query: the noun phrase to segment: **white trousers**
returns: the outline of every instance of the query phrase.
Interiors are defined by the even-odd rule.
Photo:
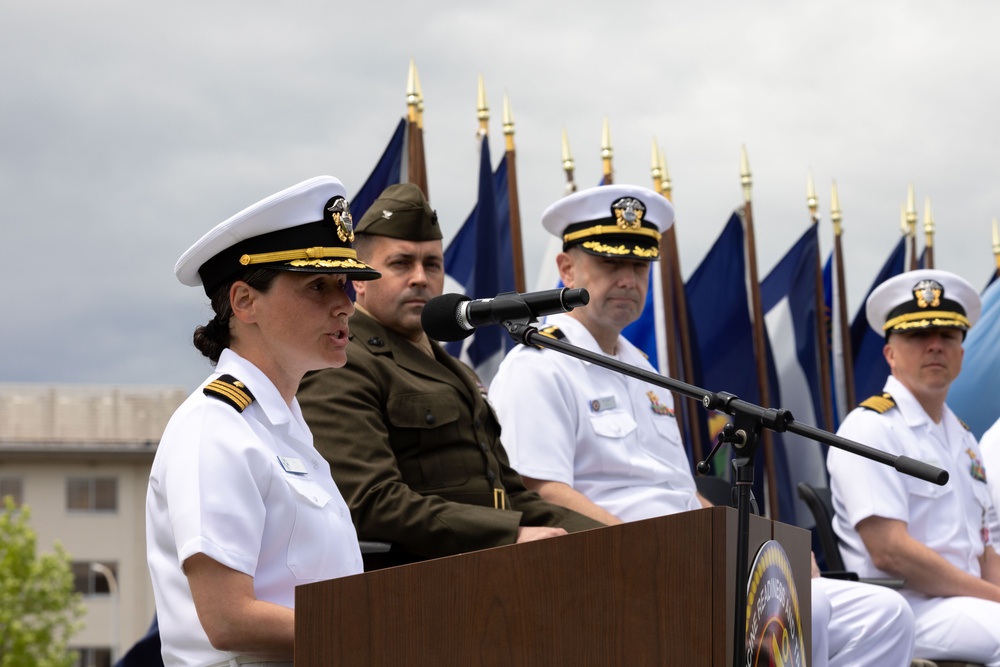
[[[914,593],[908,593],[907,598],[913,610],[916,624],[916,639],[915,658],[946,659],[981,663],[990,667],[1000,667],[1000,603],[968,597],[930,598]]]
[[[812,666],[817,667],[841,667],[870,665],[874,667],[908,667],[914,651],[914,616],[905,598],[895,591],[884,587],[848,581],[822,578],[812,580]]]

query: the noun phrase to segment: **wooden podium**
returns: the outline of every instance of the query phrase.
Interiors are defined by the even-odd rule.
[[[368,667],[437,667],[569,665],[670,665],[728,667],[732,661],[737,515],[733,508],[715,507],[549,539],[431,560],[297,587],[296,593],[295,667],[361,666]],[[750,530],[750,565],[760,546],[767,540],[778,539],[789,557],[799,600],[807,656],[811,650],[810,532],[752,516]]]

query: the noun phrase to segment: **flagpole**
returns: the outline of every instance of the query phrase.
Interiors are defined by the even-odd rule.
[[[422,98],[419,90],[418,77],[415,61],[411,58],[407,81],[408,135],[407,139],[408,157],[408,181],[420,187],[426,197],[428,195],[426,177],[426,171],[423,164],[422,145]]]
[[[660,261],[660,279],[663,305],[667,363],[668,373],[677,379],[681,379],[681,368],[678,355],[676,329],[673,325],[676,311],[671,267],[676,254],[676,237],[674,233],[675,226],[671,225],[662,235],[659,243]],[[651,173],[654,190],[672,202],[672,193],[664,191],[658,146],[654,135],[652,146]],[[674,394],[674,404],[679,404],[680,395]],[[700,456],[696,456],[695,460],[701,461]]]
[[[503,131],[505,138],[506,158],[511,240],[514,270],[515,290],[520,293],[527,292],[526,286],[520,220],[519,203],[515,159],[514,124],[513,117],[508,96],[505,91],[503,98]]]
[[[564,127],[562,130],[562,165],[567,178],[566,191],[566,195],[577,191],[577,187],[574,175],[575,164],[570,151],[567,132]]]
[[[741,146],[741,182],[744,198],[744,220],[747,249],[752,309],[755,357],[761,405],[770,405],[766,357],[765,332],[756,259],[755,238],[753,223],[751,190],[752,178],[745,146]],[[768,485],[768,505],[771,520],[780,521],[780,513],[778,503],[778,493],[773,452],[773,439],[769,431],[765,430],[763,434],[764,455]]]
[[[691,353],[686,302],[680,268],[679,251],[676,235],[676,225],[671,225],[661,239],[661,281],[664,298],[665,328],[667,335],[668,358],[670,362],[670,370],[674,377],[695,385],[693,374],[693,358]],[[698,426],[698,404],[691,398],[679,400],[675,394],[675,403],[681,410],[687,433],[690,437],[692,455],[695,461],[703,461],[703,446],[701,430]],[[672,184],[664,157],[654,136],[652,152],[654,189],[672,202]],[[676,333],[679,328],[680,332],[679,351]]]
[[[818,230],[819,226],[818,203],[812,174],[810,172],[807,179],[807,206],[810,212],[811,222],[815,229],[817,236],[817,249],[815,267],[815,299],[817,336],[819,349],[820,392],[823,414],[823,428],[827,430],[834,430],[829,353],[828,327],[829,321],[825,311],[825,302],[822,275],[822,262],[818,249]]]
[[[849,411],[857,405],[855,391],[853,350],[850,333],[850,322],[847,307],[843,253],[841,237],[842,233],[842,217],[837,186],[834,180],[831,191],[831,219],[834,229],[834,240],[835,278],[837,282],[837,303],[832,305],[839,311],[841,346],[843,354],[843,369],[846,394],[846,406]]]
[[[423,132],[424,126],[424,99],[418,70],[414,66],[415,84],[417,96],[417,138],[418,162],[419,186],[424,193],[425,197],[429,198],[428,174],[426,164],[425,149]]]
[[[602,185],[608,185],[613,183],[613,170],[612,165],[613,151],[610,136],[609,121],[607,116],[605,116],[603,122],[601,146],[601,150],[603,177]]]
[[[905,220],[908,239],[908,246],[910,255],[909,270],[917,270],[918,264],[916,249],[916,235],[917,213],[915,207],[915,201],[913,185],[911,183],[908,188],[907,204],[905,214]]]
[[[930,198],[926,196],[925,200],[924,221],[923,221],[925,236],[925,260],[923,268],[930,269],[934,268],[933,238],[934,236],[934,222],[931,211],[931,205]]]

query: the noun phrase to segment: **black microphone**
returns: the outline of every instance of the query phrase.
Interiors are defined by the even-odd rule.
[[[589,302],[589,293],[583,288],[563,288],[529,293],[504,292],[494,298],[473,300],[462,294],[447,294],[432,298],[426,304],[421,314],[421,323],[424,330],[431,339],[445,342],[462,340],[473,334],[476,327],[501,323],[505,321],[526,318],[531,321],[546,315],[570,311]]]

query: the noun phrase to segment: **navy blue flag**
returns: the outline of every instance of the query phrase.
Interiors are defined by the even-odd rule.
[[[371,205],[387,187],[401,182],[402,170],[405,163],[405,148],[406,120],[401,118],[387,146],[375,167],[364,184],[350,202],[352,216],[357,223]]]
[[[993,281],[982,295],[983,305],[982,315],[969,331],[963,346],[965,351],[961,372],[951,386],[947,401],[949,406],[962,420],[966,422],[978,440],[1000,416],[1000,402],[997,398],[1000,394],[1000,346],[997,342],[1000,338],[1000,281]]]
[[[719,237],[685,285],[685,291],[693,344],[692,354],[695,385],[711,391],[727,391],[751,403],[760,403],[751,323],[747,292],[743,226],[739,213],[733,213]],[[728,416],[715,412],[709,413],[699,406],[697,421],[707,426],[707,442],[714,441],[718,433],[729,420]],[[729,466],[715,464],[715,475],[729,477]],[[758,498],[763,498],[759,483],[754,490]],[[756,481],[761,482],[762,476],[757,474]]]
[[[822,421],[823,412],[816,299],[816,265],[818,258],[818,236],[816,226],[812,224],[761,283],[761,300],[769,342],[772,376],[769,393],[772,404],[790,411],[798,422],[829,429]],[[783,433],[774,443],[780,515],[783,522],[810,528],[814,523],[811,513],[798,497],[796,489],[799,482],[807,482],[814,486],[828,487],[824,447],[817,442],[791,433]]]
[[[472,212],[450,243],[444,254],[447,291],[454,291],[454,286],[472,299],[491,298],[502,292],[514,291],[513,260],[511,253],[509,210],[505,157],[494,176],[491,166],[488,137],[482,138],[478,200]],[[462,341],[448,343],[445,347],[450,354],[463,360],[475,369],[484,383],[488,385],[505,353],[514,343],[505,330],[497,325],[478,328],[473,336]],[[507,241],[501,238],[498,201],[505,212]],[[501,191],[497,190],[497,180],[502,180],[505,188]]]
[[[750,315],[747,297],[743,226],[739,215],[734,212],[717,240],[685,285],[685,294],[689,309],[689,320],[695,335],[695,375],[698,385],[710,391],[728,391],[749,402],[758,403],[759,399]]]
[[[886,380],[890,373],[890,369],[883,355],[884,337],[873,331],[869,326],[866,315],[866,304],[868,297],[875,288],[888,279],[904,272],[906,252],[906,237],[901,237],[869,288],[861,305],[851,324],[851,343],[854,357],[855,397],[860,402],[873,395],[881,394]]]

